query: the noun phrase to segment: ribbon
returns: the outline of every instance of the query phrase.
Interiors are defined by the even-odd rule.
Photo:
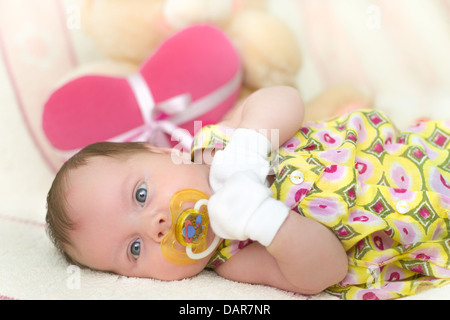
[[[211,110],[219,104],[224,101],[239,88],[242,78],[242,72],[240,69],[233,78],[221,87],[196,101],[192,101],[189,93],[179,95],[159,103],[155,103],[151,90],[148,86],[141,74],[137,73],[126,78],[133,92],[138,103],[144,124],[108,140],[113,142],[147,141],[151,144],[162,147],[170,147],[170,142],[167,136],[171,137],[172,141],[179,141],[185,150],[189,150],[193,141],[193,136],[186,130],[178,127],[179,125],[195,119],[205,113]],[[158,112],[164,112],[168,117],[163,119],[158,119]]]

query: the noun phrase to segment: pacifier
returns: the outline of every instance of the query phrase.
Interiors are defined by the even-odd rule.
[[[174,194],[170,200],[169,207],[172,218],[172,223],[170,231],[163,237],[160,245],[163,256],[168,260],[176,264],[183,265],[191,264],[209,255],[215,248],[221,239],[217,235],[209,247],[207,245],[207,235],[209,228],[209,220],[207,210],[208,196],[198,190],[192,189],[184,189]],[[184,207],[189,203],[194,203],[188,208]]]

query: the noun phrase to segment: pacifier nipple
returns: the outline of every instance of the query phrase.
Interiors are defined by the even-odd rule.
[[[164,257],[170,261],[177,264],[184,265],[191,264],[209,255],[215,248],[221,239],[217,236],[208,248],[207,243],[207,235],[209,227],[209,219],[207,213],[208,196],[198,190],[192,189],[185,189],[174,194],[170,201],[169,207],[172,217],[172,225],[170,230],[164,237],[161,242],[161,250]],[[191,203],[191,208],[185,208],[186,203]]]

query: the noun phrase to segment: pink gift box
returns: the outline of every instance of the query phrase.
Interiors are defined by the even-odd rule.
[[[241,86],[241,62],[235,49],[225,34],[217,28],[207,25],[199,25],[182,30],[167,40],[143,63],[138,73],[125,77],[115,77],[99,75],[91,75],[83,76],[63,85],[52,93],[44,106],[43,119],[43,129],[47,138],[56,149],[66,152],[74,152],[91,143],[102,141],[124,142],[129,141],[147,141],[154,145],[162,147],[172,147],[180,145],[188,149],[197,130],[203,126],[219,122],[228,111],[235,105]]]

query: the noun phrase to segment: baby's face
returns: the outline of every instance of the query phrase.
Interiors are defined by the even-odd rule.
[[[174,164],[169,154],[140,153],[127,160],[120,160],[108,157],[95,157],[89,160],[89,164],[70,172],[67,195],[69,215],[76,225],[70,236],[72,244],[68,251],[80,262],[94,269],[108,271],[128,276],[146,277],[164,280],[174,280],[192,276],[198,272],[198,266],[205,263],[206,258],[192,265],[180,266],[167,261],[161,254],[160,245],[161,239],[169,230],[172,222],[169,210],[169,202],[174,193],[182,189],[193,188],[210,195],[211,193],[208,182],[209,168],[203,165],[183,164]],[[207,237],[214,237],[210,231]]]

